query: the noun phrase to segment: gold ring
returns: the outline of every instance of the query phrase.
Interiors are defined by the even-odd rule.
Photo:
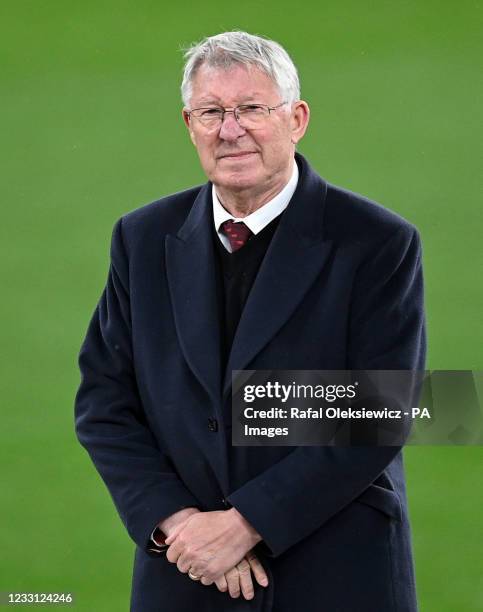
[[[188,571],[188,575],[192,580],[197,581],[201,579],[201,576],[196,575],[192,573],[191,569],[189,570]]]

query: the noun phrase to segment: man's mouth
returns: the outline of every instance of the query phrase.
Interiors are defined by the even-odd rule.
[[[225,154],[220,156],[220,159],[241,159],[246,158],[252,155],[256,154],[256,152],[252,151],[243,151],[241,152],[236,152]]]

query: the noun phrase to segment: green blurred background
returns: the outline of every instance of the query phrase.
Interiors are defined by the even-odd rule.
[[[285,46],[299,67],[303,96],[312,106],[311,127],[300,148],[324,178],[377,200],[406,217],[420,229],[424,247],[429,338],[429,369],[483,369],[483,329],[481,172],[482,3],[461,1],[319,2],[258,1],[193,3],[133,2],[107,0],[19,2],[3,1],[0,6],[1,174],[0,244],[2,265],[1,338],[2,465],[0,591],[74,591],[78,612],[128,610],[133,547],[99,478],[73,433],[73,399],[79,379],[76,358],[86,327],[106,279],[111,229],[119,215],[161,196],[205,180],[180,118],[179,88],[182,59],[179,47],[221,30],[242,29],[272,37]],[[483,609],[481,537],[483,530],[483,454],[481,448],[418,447],[405,450],[421,612],[471,612]]]

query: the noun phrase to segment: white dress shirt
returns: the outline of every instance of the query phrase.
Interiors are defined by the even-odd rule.
[[[212,187],[213,215],[215,229],[220,239],[227,251],[232,252],[230,244],[226,235],[219,231],[222,223],[228,220],[233,220],[236,222],[244,222],[251,232],[256,235],[262,230],[287,207],[297,186],[299,175],[297,164],[294,159],[293,166],[293,171],[290,179],[283,189],[272,199],[255,211],[243,218],[235,218],[223,207],[218,198],[214,184]]]

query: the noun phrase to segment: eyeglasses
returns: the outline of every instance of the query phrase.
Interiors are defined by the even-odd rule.
[[[259,104],[247,104],[239,105],[232,109],[226,109],[222,107],[205,107],[193,109],[187,113],[188,118],[194,117],[206,128],[210,130],[218,129],[222,125],[226,113],[233,113],[236,120],[241,127],[247,129],[256,129],[262,127],[267,118],[270,116],[271,112],[287,103],[284,101],[278,105],[271,107],[267,105]]]

